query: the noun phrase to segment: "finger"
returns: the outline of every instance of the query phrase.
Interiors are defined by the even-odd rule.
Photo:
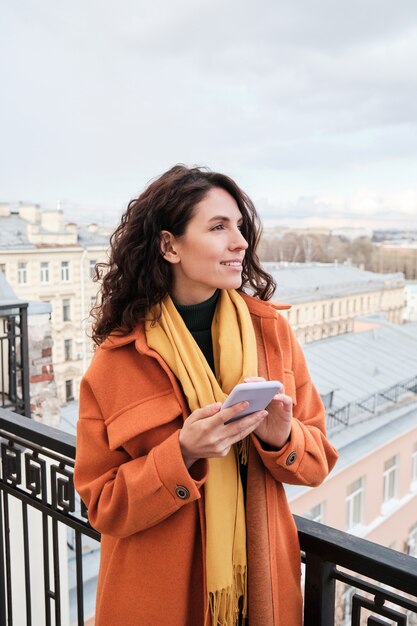
[[[259,425],[268,414],[268,411],[264,410],[256,412],[225,425],[227,430],[226,431],[228,437],[234,437],[245,430],[252,427],[252,425],[255,425],[255,429]]]
[[[262,377],[246,377],[245,379],[244,377],[244,382],[265,382],[266,379]]]
[[[206,419],[218,414],[222,406],[220,402],[214,403],[201,408],[197,409],[190,415],[188,419],[193,422],[202,419]]]
[[[231,445],[240,441],[256,430],[256,428],[260,425],[267,415],[267,411],[262,411],[252,415],[258,415],[256,421],[251,421],[251,423],[245,426],[241,427],[234,435],[230,437],[227,441]]]
[[[274,396],[271,402],[271,403],[280,402],[286,407],[291,407],[293,403],[292,397],[282,393],[279,393]]]
[[[213,426],[218,425],[224,425],[224,423],[235,417],[249,406],[249,402],[245,401],[242,401],[238,403],[220,411],[217,415],[213,416]]]

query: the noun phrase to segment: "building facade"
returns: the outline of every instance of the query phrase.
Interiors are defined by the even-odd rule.
[[[398,324],[402,323],[405,303],[405,282],[402,273],[388,274],[381,274],[370,272],[348,265],[317,263],[266,263],[262,266],[276,279],[277,285],[273,300],[292,304],[286,316],[300,342],[304,344],[328,337],[346,333],[355,330],[355,321],[358,316],[379,312],[383,314],[386,320]]]
[[[77,398],[81,378],[92,355],[93,346],[88,337],[89,312],[96,299],[97,286],[92,280],[96,264],[105,261],[108,247],[108,238],[100,235],[96,224],[82,229],[73,224],[65,224],[62,211],[42,211],[38,205],[20,205],[16,207],[0,204],[0,268],[18,297],[27,301],[39,301],[51,305],[52,347],[55,380],[60,402],[65,403]]]

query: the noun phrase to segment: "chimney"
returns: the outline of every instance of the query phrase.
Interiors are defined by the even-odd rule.
[[[32,224],[39,223],[40,219],[40,206],[36,204],[25,204],[21,203],[23,204],[19,204],[19,216],[26,221]]]

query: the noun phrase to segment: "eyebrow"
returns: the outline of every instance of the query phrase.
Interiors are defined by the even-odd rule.
[[[210,217],[209,222],[218,221],[224,221],[229,222],[231,221],[229,217],[220,215],[218,215],[211,218]],[[239,218],[238,222],[243,222],[244,220],[243,216],[240,218]]]

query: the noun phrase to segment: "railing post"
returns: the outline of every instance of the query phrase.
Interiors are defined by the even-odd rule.
[[[23,414],[27,417],[31,417],[30,398],[29,373],[29,362],[28,339],[28,315],[27,304],[20,307],[20,348],[21,352],[20,356],[21,362],[22,397],[23,403]]]
[[[335,580],[333,576],[334,564],[323,560],[318,556],[312,553],[307,553],[305,561],[305,586],[304,609],[304,626],[334,626],[335,598]]]
[[[0,490],[0,624],[6,625],[7,622],[6,617],[6,591],[5,568],[5,559],[3,543],[4,532],[3,519],[2,492]]]

